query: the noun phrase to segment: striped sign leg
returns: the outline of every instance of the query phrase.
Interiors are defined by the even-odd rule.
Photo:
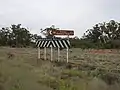
[[[40,59],[40,45],[41,41],[37,41],[36,44],[38,48],[38,59]]]
[[[46,60],[46,47],[44,47],[44,60]]]
[[[60,48],[58,46],[58,63],[60,60]]]
[[[40,59],[40,47],[38,47],[38,59]]]
[[[68,52],[68,48],[69,50],[68,46],[66,50],[67,50],[67,64],[69,59]]]
[[[53,61],[53,48],[51,44],[51,61]]]

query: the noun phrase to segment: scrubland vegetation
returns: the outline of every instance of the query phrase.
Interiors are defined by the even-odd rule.
[[[65,54],[65,50],[61,50],[61,62],[56,62],[57,58],[55,57],[54,57],[54,61],[50,63],[50,51],[51,50],[47,49],[47,60],[43,60],[43,55],[41,52],[41,58],[39,61],[37,58],[37,49],[33,48],[18,48],[0,47],[0,90],[51,90],[102,90],[119,90],[120,88],[120,57],[119,50],[116,51],[117,53],[111,51],[111,53],[106,50],[106,53],[104,49],[102,52],[104,53],[100,53],[100,51],[91,50],[85,49],[87,50],[83,50],[79,48],[74,48],[70,49],[69,54],[69,63],[65,63],[66,58]],[[54,56],[55,56],[57,51],[55,49],[54,52]]]

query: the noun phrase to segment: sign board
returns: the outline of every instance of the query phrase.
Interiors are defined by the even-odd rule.
[[[60,48],[70,48],[70,41],[67,39],[49,39],[41,38],[43,39],[39,39],[36,43],[37,47],[41,47],[42,48],[46,47],[47,48],[51,47],[51,46],[55,48],[55,47]]]
[[[70,30],[50,30],[49,34],[50,33],[52,35],[74,35],[74,31]]]
[[[46,54],[47,56],[46,52],[47,54],[46,48],[51,48],[51,61],[53,61],[53,48],[58,48],[58,62],[60,58],[59,59],[60,53],[60,48],[66,48],[67,52],[67,56],[66,54],[67,58],[67,63],[69,58],[68,57],[68,50],[70,47],[70,43],[69,39],[49,39],[43,38],[38,40],[37,40],[36,44],[38,48],[38,59],[40,59],[40,48],[44,48],[44,60],[46,60]]]

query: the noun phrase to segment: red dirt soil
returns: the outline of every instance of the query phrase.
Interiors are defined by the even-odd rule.
[[[119,54],[119,52],[120,50],[114,49],[97,49],[99,50],[95,49],[92,49],[88,51],[88,53],[99,54]]]

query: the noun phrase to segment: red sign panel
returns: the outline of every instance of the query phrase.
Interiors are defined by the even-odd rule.
[[[74,35],[74,31],[66,30],[54,30],[50,32],[52,33],[50,34],[55,35]]]

